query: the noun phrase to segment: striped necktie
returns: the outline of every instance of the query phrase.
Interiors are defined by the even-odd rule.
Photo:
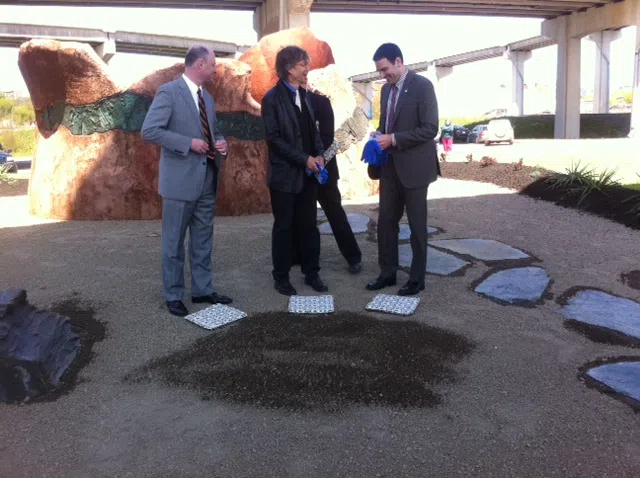
[[[397,99],[398,89],[397,85],[393,84],[391,87],[392,92],[391,99],[389,107],[389,111],[387,113],[387,124],[385,129],[385,133],[390,134],[390,129],[392,129],[395,121],[395,112]]]
[[[203,130],[204,138],[210,147],[206,153],[207,158],[212,165],[215,166],[215,160],[214,145],[209,125],[202,89],[198,88],[197,92],[198,98],[198,103],[201,123]]]

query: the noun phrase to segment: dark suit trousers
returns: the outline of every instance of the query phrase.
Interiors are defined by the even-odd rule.
[[[330,180],[326,185],[318,185],[317,199],[326,215],[339,249],[341,253],[349,265],[351,265],[361,262],[362,258],[362,254],[345,212],[341,203],[341,195],[338,186],[338,179]],[[297,245],[294,249],[294,256],[293,263],[297,264],[301,263],[300,251]]]
[[[378,242],[379,262],[382,278],[395,277],[398,267],[398,245],[399,223],[405,208],[407,213],[411,234],[410,242],[413,256],[409,280],[423,284],[425,279],[427,251],[427,206],[426,202],[428,186],[411,189],[405,188],[399,180],[392,157],[381,169],[380,188],[380,206],[378,224]]]
[[[317,212],[316,208],[317,194],[317,180],[314,176],[304,178],[303,190],[299,194],[270,190],[272,209],[274,217],[274,223],[272,233],[272,247],[273,277],[275,281],[280,282],[289,280],[289,273],[292,262],[294,249],[294,239],[299,247],[301,255],[301,263],[306,275],[313,278],[317,276],[319,271],[320,237],[317,225]]]

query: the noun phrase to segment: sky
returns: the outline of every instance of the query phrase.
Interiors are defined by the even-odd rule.
[[[311,13],[311,26],[316,36],[331,45],[338,68],[346,76],[373,70],[372,54],[381,42],[396,42],[403,51],[406,64],[508,43],[539,35],[541,20],[489,17],[421,15],[355,14]],[[253,27],[252,12],[208,10],[82,7],[0,6],[0,22],[69,26],[193,37],[251,45],[258,40]],[[509,61],[499,58],[453,68],[454,72],[440,83],[439,90],[449,115],[479,115],[506,96],[510,97],[511,65]],[[552,101],[556,72],[556,47],[535,50],[525,67],[525,81],[530,88],[535,84],[552,86],[547,97],[531,96],[529,88],[525,94],[525,114],[531,101]],[[117,53],[109,64],[113,76],[123,84],[130,84],[154,70],[176,63],[181,59]],[[622,38],[613,43],[611,57],[611,88],[615,89],[632,84],[635,40],[635,28],[623,29]],[[18,49],[0,48],[0,91],[16,90],[24,95],[27,91],[17,65]],[[583,38],[582,45],[581,88],[593,90],[596,50],[593,42]]]

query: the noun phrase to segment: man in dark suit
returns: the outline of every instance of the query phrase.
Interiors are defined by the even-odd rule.
[[[215,293],[212,281],[212,245],[216,190],[223,157],[227,155],[227,143],[217,126],[214,99],[201,85],[211,81],[215,73],[216,61],[214,52],[206,46],[195,45],[189,49],[185,58],[185,71],[181,77],[160,87],[145,118],[141,131],[143,139],[161,146],[158,189],[163,199],[162,226],[162,271],[164,295],[169,312],[179,317],[189,314],[182,301],[184,290],[184,239],[188,228],[190,233],[189,256],[191,271],[191,294],[193,303],[227,304],[232,302],[231,298]]]
[[[398,291],[398,295],[415,295],[425,288],[427,245],[427,206],[426,202],[428,185],[436,180],[440,173],[436,145],[434,141],[439,126],[437,101],[433,85],[429,80],[412,72],[404,65],[402,52],[396,44],[386,43],[379,47],[373,57],[377,70],[386,81],[381,92],[380,122],[378,128],[377,143],[389,153],[389,160],[380,168],[380,203],[378,223],[378,243],[380,276],[366,285],[368,290],[379,290],[385,287],[395,285],[398,266],[398,244],[399,222],[406,207],[411,234],[410,242],[413,255],[408,282]]]
[[[318,292],[328,291],[327,287],[319,276],[320,237],[316,222],[317,181],[313,174],[307,176],[306,169],[316,174],[324,164],[322,144],[313,110],[302,84],[306,83],[310,67],[309,54],[298,46],[287,46],[279,51],[276,57],[276,70],[279,81],[263,98],[262,113],[269,153],[268,182],[274,219],[272,234],[272,249],[273,275],[276,290],[285,295],[297,295],[296,291],[290,282],[289,273],[292,262],[294,246],[294,229],[301,255],[301,262],[305,275],[305,283]]]
[[[341,203],[341,194],[338,187],[339,171],[335,155],[331,158],[327,158],[326,168],[329,175],[329,179],[326,184],[318,184],[317,199],[325,213],[340,251],[347,262],[349,273],[358,274],[362,269],[362,254],[345,212]],[[326,152],[334,142],[335,122],[334,112],[329,98],[315,89],[309,83],[302,85],[307,91],[307,96],[313,109],[318,125],[323,147]],[[293,264],[300,263],[299,250],[295,251]]]

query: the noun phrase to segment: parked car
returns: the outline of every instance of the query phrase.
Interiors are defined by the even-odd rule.
[[[513,144],[514,138],[514,131],[509,119],[496,119],[489,121],[484,136],[484,144],[489,145],[493,143],[508,142],[509,144]]]
[[[480,143],[484,142],[484,135],[488,127],[485,123],[484,125],[477,125],[469,132],[467,140],[468,143]]]
[[[0,169],[7,172],[12,173],[18,173],[18,167],[12,156],[9,152],[0,151]]]
[[[467,142],[469,131],[466,127],[462,126],[455,125],[454,127],[453,138],[454,143],[457,142]]]

